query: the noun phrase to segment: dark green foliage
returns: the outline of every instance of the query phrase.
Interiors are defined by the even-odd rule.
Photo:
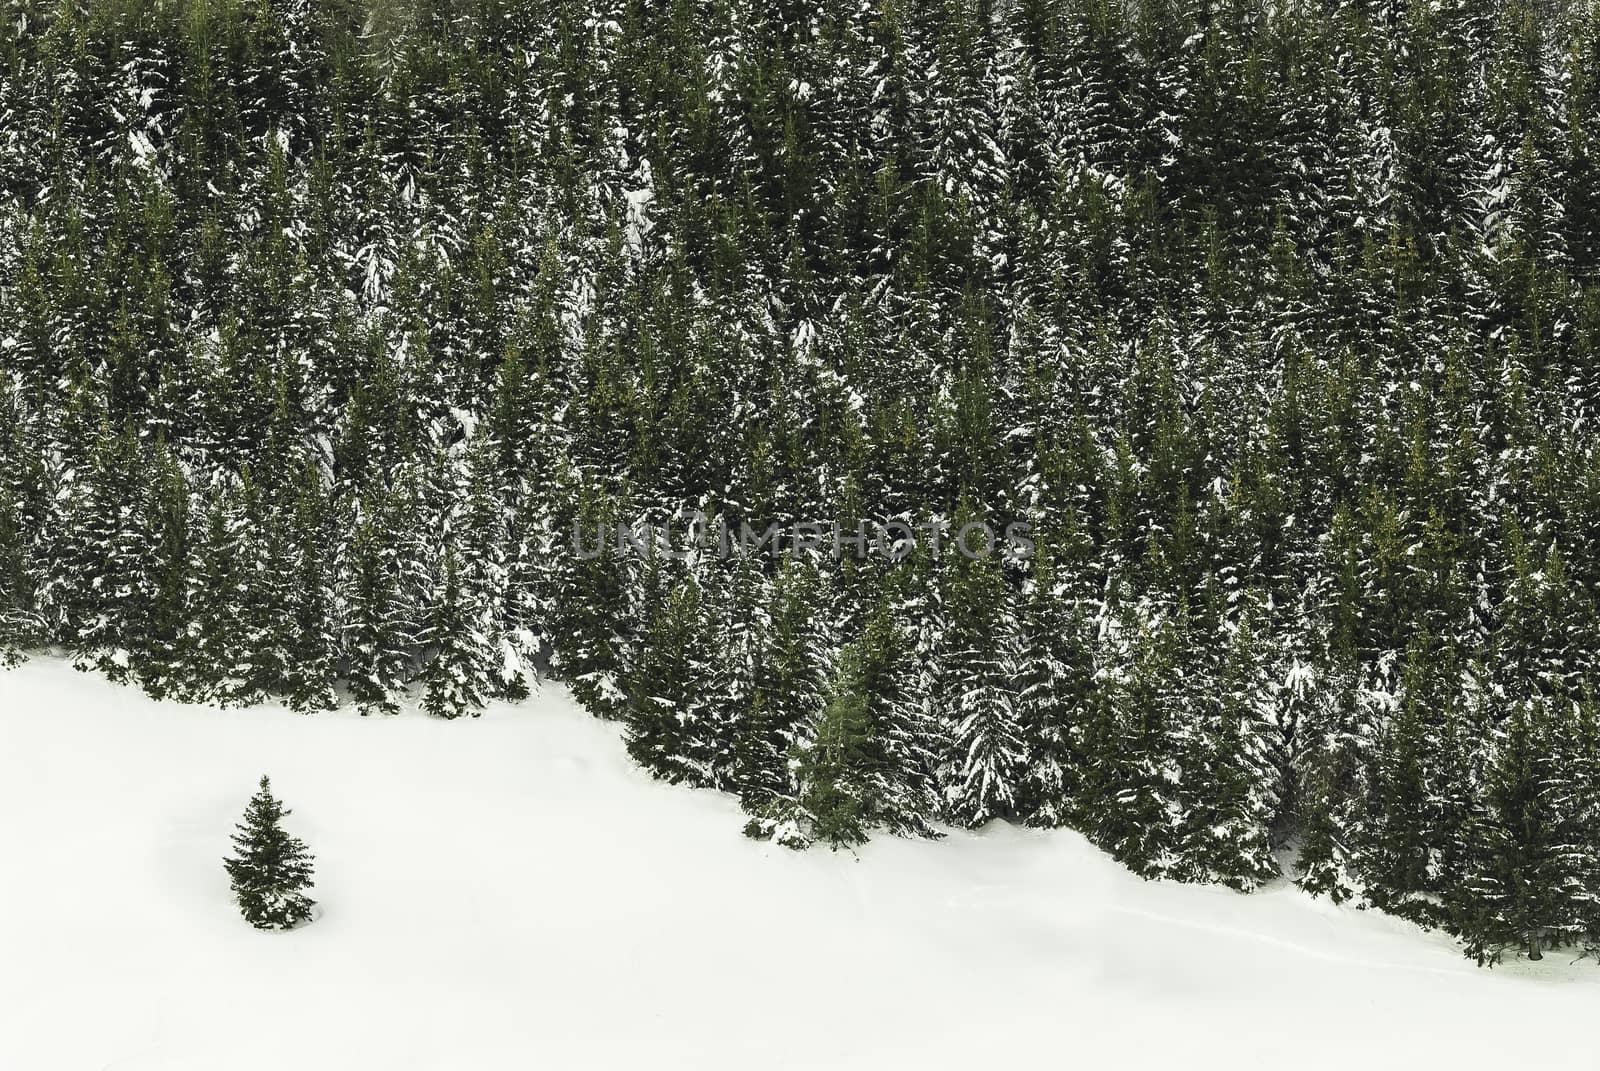
[[[871,774],[875,759],[871,752],[869,702],[861,655],[858,648],[845,648],[822,710],[813,717],[794,749],[795,780],[798,786],[794,814],[777,833],[779,841],[795,847],[819,839],[836,849],[865,842],[872,795]]]
[[[432,715],[448,718],[477,714],[490,693],[492,654],[485,631],[485,609],[481,593],[472,586],[469,567],[452,548],[446,548],[433,589],[422,612],[417,641],[425,654],[416,678],[422,691],[422,707]]]
[[[939,716],[944,722],[948,750],[942,762],[948,812],[954,821],[975,827],[994,817],[1015,816],[1026,754],[1012,686],[1016,676],[1017,622],[1011,607],[1012,595],[993,553],[975,561],[956,556],[945,599],[946,626],[937,655],[939,667]]]
[[[1248,602],[1239,619],[1224,627],[1211,643],[1202,645],[1211,664],[1190,677],[1201,677],[1197,707],[1185,719],[1190,735],[1179,748],[1183,767],[1183,813],[1178,822],[1178,876],[1193,880],[1213,880],[1241,890],[1249,890],[1278,875],[1278,867],[1272,853],[1272,834],[1282,793],[1273,752],[1275,729],[1271,718],[1278,702],[1268,678],[1266,652],[1260,651]]]
[[[1397,706],[1382,723],[1369,763],[1364,794],[1362,877],[1375,903],[1386,909],[1425,921],[1437,921],[1430,896],[1435,890],[1436,817],[1428,783],[1428,756],[1438,744],[1430,715],[1445,683],[1430,670],[1424,645],[1413,645],[1402,678]]]
[[[735,591],[736,599],[752,599],[761,612],[755,619],[741,624],[752,633],[755,648],[749,671],[752,687],[745,724],[734,739],[737,789],[745,808],[758,815],[792,794],[793,778],[789,760],[798,729],[817,713],[823,703],[825,671],[815,605],[820,593],[814,567],[802,559],[788,559],[774,584],[765,587],[766,595]]]
[[[6,474],[0,478],[0,669],[21,662],[25,649],[37,641],[40,626],[33,612],[33,578],[27,562],[27,485],[25,478],[28,462],[23,440],[20,402],[8,377],[0,379],[0,471]]]
[[[1020,626],[1020,650],[1017,669],[1016,712],[1024,754],[1016,808],[1029,823],[1052,828],[1069,823],[1069,802],[1081,798],[1085,766],[1085,723],[1092,699],[1094,673],[1091,626],[1086,614],[1087,599],[1079,600],[1067,582],[1058,582],[1053,549],[1043,544],[1036,553],[1030,589],[1024,597]]]
[[[252,798],[233,838],[235,853],[224,861],[234,895],[244,918],[258,929],[283,930],[311,919],[314,903],[303,892],[312,886],[313,861],[303,842],[282,830],[281,819],[290,813],[271,793],[268,777],[262,776],[257,793]]]
[[[645,625],[624,678],[629,752],[637,761],[669,780],[708,784],[714,776],[718,739],[712,696],[708,694],[712,636],[703,590],[693,578],[681,575],[673,565],[653,553],[644,567],[636,605]]]
[[[401,535],[394,506],[387,498],[373,495],[361,503],[343,565],[340,589],[345,610],[340,645],[349,694],[363,713],[398,713],[397,696],[405,681],[409,660],[407,640],[408,617],[399,572]]]
[[[1592,837],[1596,784],[1580,774],[1592,771],[1592,727],[1584,724],[1587,713],[1566,714],[1539,700],[1519,703],[1493,743],[1483,796],[1467,826],[1469,861],[1462,881],[1449,887],[1446,898],[1459,916],[1456,923],[1467,938],[1468,950],[1482,961],[1496,957],[1502,948],[1524,949],[1532,960],[1540,958],[1542,948],[1568,944],[1591,933],[1596,918],[1594,884],[1599,860]]]
[[[473,4],[90,1],[23,5],[0,29],[0,663],[48,647],[161,696],[322,709],[346,695],[365,711],[468,715],[555,677],[595,714],[625,722],[632,754],[661,776],[736,791],[760,834],[852,844],[873,828],[915,834],[998,819],[1077,828],[1143,874],[1255,887],[1294,845],[1301,887],[1451,928],[1485,961],[1515,948],[1600,942],[1594,893],[1600,844],[1592,697],[1600,658],[1600,299],[1600,39],[1593,14],[1514,1],[1290,7],[1032,0],[1010,5]],[[809,520],[1028,523],[1044,557],[970,562],[922,542],[900,561],[813,548],[723,560],[707,546],[618,554],[616,534],[696,511],[736,532]]]

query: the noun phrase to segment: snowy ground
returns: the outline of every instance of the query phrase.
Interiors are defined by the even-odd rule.
[[[157,703],[46,658],[0,676],[0,1067],[10,1071],[363,1069],[814,1068],[1163,1067],[1595,1067],[1600,1060],[1579,1031],[1600,1004],[1600,969],[1559,956],[1482,972],[1445,940],[1383,917],[1313,902],[1284,884],[1247,897],[1217,889],[1142,883],[1073,835],[994,827],[934,843],[877,840],[859,853],[793,852],[743,839],[736,803],[717,794],[659,785],[627,763],[615,728],[587,717],[557,690],[468,722],[295,715],[275,707],[232,712]],[[221,864],[232,825],[263,771],[295,812],[286,824],[316,852],[321,920],[289,934],[259,934],[237,918]]]

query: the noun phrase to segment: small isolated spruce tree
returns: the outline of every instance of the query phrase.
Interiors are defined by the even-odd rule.
[[[259,929],[287,929],[309,919],[314,902],[302,893],[312,885],[313,861],[304,843],[283,831],[279,821],[290,812],[272,795],[268,777],[262,776],[257,794],[251,800],[233,838],[236,854],[224,861],[235,897],[246,920]]]

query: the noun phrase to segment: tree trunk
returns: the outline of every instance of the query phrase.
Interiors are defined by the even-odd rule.
[[[1543,957],[1540,949],[1539,936],[1536,934],[1529,937],[1529,961],[1541,961]]]

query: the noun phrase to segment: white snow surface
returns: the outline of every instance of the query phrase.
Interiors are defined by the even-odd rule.
[[[274,706],[230,711],[157,702],[46,657],[0,676],[0,1064],[11,1071],[131,1071],[629,1069],[1128,1067],[1596,1067],[1582,1028],[1600,1002],[1600,969],[1562,954],[1480,971],[1446,938],[1379,915],[1312,900],[1283,882],[1254,894],[1140,881],[1074,834],[991,826],[933,843],[880,837],[857,853],[788,850],[742,838],[738,805],[726,795],[659,784],[627,761],[617,727],[588,717],[558,688],[466,721],[295,714]],[[284,824],[314,850],[321,918],[290,933],[255,932],[237,916],[221,864],[233,826],[263,772],[293,812]]]

